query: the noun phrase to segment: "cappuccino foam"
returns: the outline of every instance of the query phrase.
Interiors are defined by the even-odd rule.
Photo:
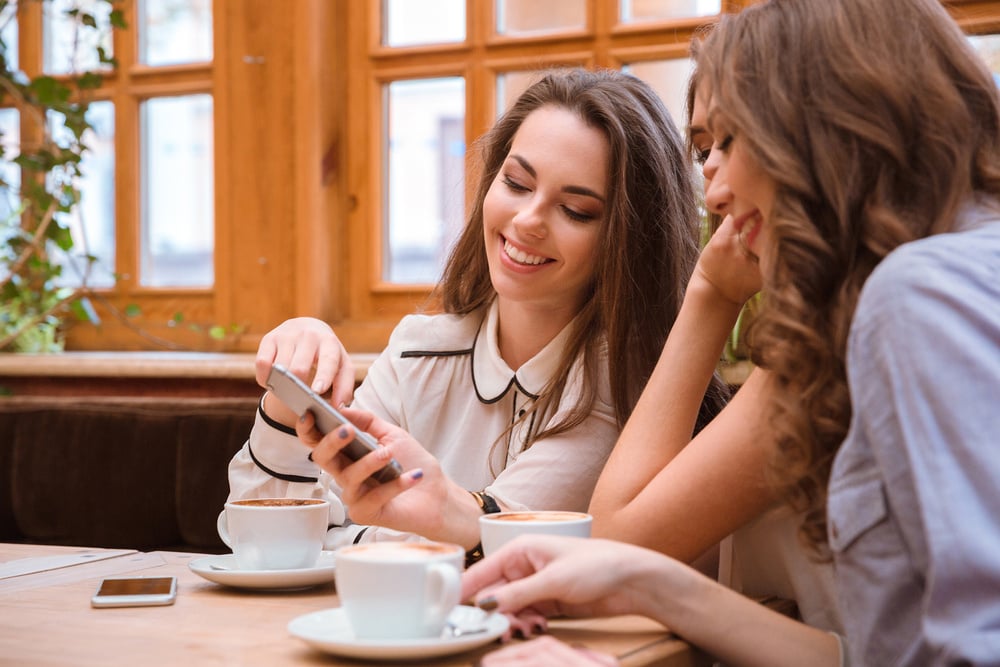
[[[556,522],[577,521],[586,520],[589,516],[583,513],[560,511],[547,511],[541,512],[519,511],[517,512],[507,512],[489,515],[484,515],[484,520],[489,521],[522,522]]]
[[[249,499],[236,501],[231,504],[235,505],[249,507],[297,507],[314,505],[323,503],[323,500],[315,499],[283,498],[268,498],[264,499]]]

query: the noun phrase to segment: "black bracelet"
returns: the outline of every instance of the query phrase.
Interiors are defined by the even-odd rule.
[[[501,509],[493,497],[481,491],[470,492],[485,515],[486,514],[499,513]],[[472,549],[466,552],[465,567],[467,568],[480,560],[484,557],[482,543],[480,542]]]

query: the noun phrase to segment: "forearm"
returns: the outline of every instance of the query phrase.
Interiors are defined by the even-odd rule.
[[[838,666],[840,657],[839,641],[832,634],[813,628],[774,611],[699,574],[690,571],[682,577],[667,568],[683,567],[676,563],[665,563],[643,576],[643,590],[649,591],[640,612],[662,623],[689,642],[701,648],[728,665],[774,667],[808,665],[820,667],[825,665]]]
[[[772,455],[772,441],[763,408],[768,380],[766,372],[756,369],[731,402],[696,438],[667,465],[646,471],[651,478],[637,493],[611,512],[595,515],[593,535],[628,542],[656,550],[684,561],[689,562],[747,521],[772,506],[776,499],[766,480],[766,470]],[[633,467],[645,465],[646,454],[639,452],[634,456]]]
[[[700,406],[727,337],[738,316],[741,305],[720,299],[706,282],[692,280],[681,309],[656,367],[623,431],[597,483],[590,507],[597,528],[617,521],[616,514],[631,503],[651,481],[690,441]]]

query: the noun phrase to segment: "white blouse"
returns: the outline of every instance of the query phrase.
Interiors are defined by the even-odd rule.
[[[572,323],[515,373],[500,356],[497,340],[498,316],[496,301],[486,310],[468,315],[411,315],[404,318],[391,334],[388,346],[374,362],[355,395],[353,404],[405,429],[439,460],[443,470],[454,482],[470,490],[484,490],[510,509],[557,509],[586,511],[594,486],[619,434],[608,390],[606,354],[602,358],[597,399],[586,419],[571,430],[535,441],[529,449],[523,448],[530,428],[536,433],[564,418],[580,396],[582,359],[575,359],[561,403],[550,413],[518,425],[509,435],[503,433],[529,407],[556,372]],[[260,409],[248,441],[229,463],[230,500],[257,497],[323,497],[331,501],[330,528],[325,546],[332,549],[357,541],[408,539],[414,536],[388,529],[351,524],[333,479],[307,458],[308,448],[297,439],[293,430],[271,421]]]

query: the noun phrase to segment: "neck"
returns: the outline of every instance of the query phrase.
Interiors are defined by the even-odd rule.
[[[536,355],[564,329],[577,313],[569,309],[554,311],[550,309],[538,308],[516,304],[506,304],[501,300],[498,312],[498,345],[501,356],[509,367],[515,371]]]

